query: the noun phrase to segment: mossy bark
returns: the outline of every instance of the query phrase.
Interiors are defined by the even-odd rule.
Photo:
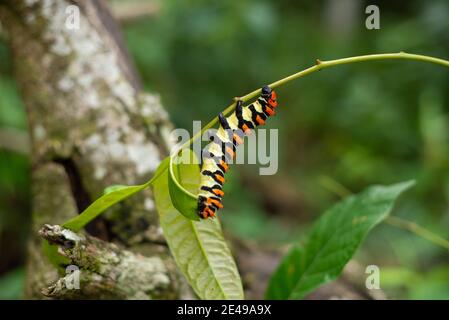
[[[178,290],[173,285],[177,283],[175,266],[170,262],[170,258],[162,253],[149,257],[126,250],[114,244],[102,241],[97,238],[72,232],[59,226],[44,225],[39,232],[41,236],[52,244],[57,245],[61,255],[69,259],[72,267],[76,265],[75,269],[67,268],[66,273],[56,282],[41,292],[49,298],[68,299],[81,298],[106,299],[142,299],[175,298],[179,297]]]

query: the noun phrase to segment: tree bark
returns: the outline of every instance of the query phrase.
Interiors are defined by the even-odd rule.
[[[142,93],[139,80],[124,48],[118,27],[102,1],[75,1],[51,0],[43,1],[22,0],[3,2],[0,6],[0,17],[10,42],[16,75],[26,107],[31,137],[33,235],[29,245],[26,288],[26,298],[43,298],[42,289],[59,279],[57,271],[46,259],[41,250],[41,241],[36,232],[45,224],[59,224],[81,212],[109,186],[116,184],[138,184],[148,179],[168,151],[168,135],[171,125],[157,95]],[[139,281],[150,281],[147,287],[158,287],[157,293],[150,290],[138,294],[140,298],[179,298],[191,296],[173,265],[159,226],[151,191],[145,190],[111,209],[88,226],[87,232],[107,242],[113,242],[132,251],[146,255],[148,263],[164,267],[167,275],[159,286],[143,276]],[[76,5],[80,10],[79,29],[67,27],[69,5]],[[89,266],[80,266],[82,275],[93,273]],[[128,295],[124,292],[120,298],[136,298],[135,292]],[[103,243],[101,247],[110,249],[109,244]],[[113,252],[123,255],[115,246]],[[161,286],[172,289],[160,291]],[[101,296],[109,296],[105,291]]]
[[[94,237],[77,234],[69,230],[56,226],[44,225],[39,232],[41,236],[52,244],[58,245],[59,253],[71,261],[72,266],[76,266],[76,273],[69,269],[66,275],[50,286],[42,291],[45,296],[61,299],[87,298],[98,299],[146,299],[150,296],[154,298],[178,298],[177,290],[173,286],[173,276],[176,272],[176,268],[166,256],[165,262],[160,256],[146,257],[121,248],[114,244],[102,241]],[[83,271],[79,272],[80,267]]]

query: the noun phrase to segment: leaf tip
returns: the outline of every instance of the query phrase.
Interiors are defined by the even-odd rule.
[[[390,186],[389,188],[391,188],[399,194],[407,190],[416,185],[416,181],[414,180],[410,180],[402,182]]]

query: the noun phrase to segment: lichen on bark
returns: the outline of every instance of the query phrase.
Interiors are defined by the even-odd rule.
[[[138,184],[148,179],[168,152],[167,134],[170,130],[171,124],[158,96],[142,92],[139,80],[123,46],[119,30],[103,1],[81,1],[47,0],[43,1],[7,0],[0,5],[0,19],[8,37],[14,61],[15,72],[27,111],[32,146],[33,228],[34,234],[45,223],[58,224],[83,210],[109,186],[116,184]],[[87,228],[88,232],[104,240],[127,246],[135,252],[156,253],[169,259],[169,253],[160,230],[150,189],[145,190],[111,209]],[[50,280],[56,281],[58,276],[54,269],[47,262],[40,249],[40,239],[36,236],[30,240],[28,266],[27,297],[42,298],[41,288],[47,286]],[[76,5],[80,10],[79,29],[68,28],[66,24],[67,16],[66,8],[70,5]],[[172,289],[171,297],[182,294],[177,287],[180,283],[179,278],[171,277],[169,282]],[[137,264],[140,268],[144,268],[144,264]]]
[[[172,285],[177,283],[176,272],[166,260],[161,255],[146,256],[126,250],[114,244],[105,242],[91,236],[75,233],[56,225],[44,225],[39,232],[41,236],[52,244],[57,245],[59,253],[70,260],[70,263],[80,269],[78,276],[78,287],[73,287],[73,274],[69,272],[41,292],[48,297],[55,297],[59,299],[75,298],[114,299],[143,299],[174,298],[178,296],[176,288]]]

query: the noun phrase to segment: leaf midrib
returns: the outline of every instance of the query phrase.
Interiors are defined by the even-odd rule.
[[[189,220],[189,222],[192,226],[192,228],[199,244],[201,251],[210,268],[215,279],[218,285],[218,286],[223,294],[224,298],[227,300],[228,298],[222,286],[215,273],[214,269],[211,264],[207,254],[203,245],[201,241],[200,240],[198,232],[194,222],[193,222]]]

